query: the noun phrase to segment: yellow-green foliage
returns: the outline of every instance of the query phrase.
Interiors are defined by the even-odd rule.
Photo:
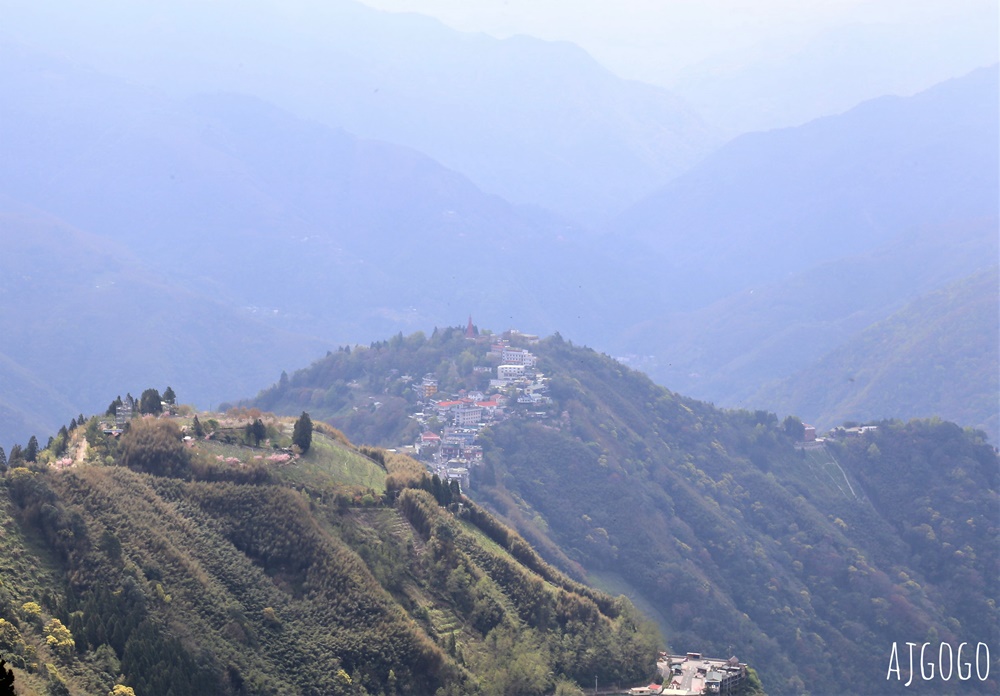
[[[385,452],[385,463],[389,476],[386,483],[387,488],[394,488],[398,489],[419,486],[420,480],[428,474],[426,467],[412,458],[402,454],[390,452]]]
[[[4,619],[0,618],[0,650],[15,666],[24,667],[23,655],[25,651],[25,643],[17,627]]]
[[[301,458],[266,461],[273,454],[232,440],[178,443],[192,456],[185,475],[158,457],[141,459],[163,445],[169,460],[177,433],[139,420],[132,427],[151,431],[122,448],[136,467],[81,466],[44,472],[18,471],[0,516],[14,529],[0,539],[0,571],[18,583],[8,593],[29,643],[40,644],[37,657],[12,622],[0,623],[0,649],[11,656],[23,651],[26,688],[73,694],[225,693],[230,683],[243,683],[249,693],[318,693],[347,696],[363,693],[481,693],[510,689],[526,695],[552,692],[555,674],[596,669],[604,677],[633,675],[621,656],[639,649],[651,661],[656,647],[639,644],[587,598],[574,600],[537,558],[525,569],[526,545],[508,529],[498,547],[494,535],[467,532],[439,496],[405,488],[403,497],[423,513],[423,525],[413,512],[414,526],[381,496],[387,477],[429,486],[423,467],[408,457],[379,450],[357,451],[324,427],[317,428],[310,451]],[[27,539],[19,529],[31,529],[43,552],[10,577],[6,571],[20,555],[8,552],[6,544]],[[266,477],[223,477],[252,468],[258,454]],[[48,592],[27,581],[29,564]],[[45,569],[59,567],[58,581]],[[495,645],[507,652],[490,658]],[[498,659],[513,669],[495,669]],[[171,626],[184,626],[182,637]]]
[[[30,601],[23,604],[21,608],[22,614],[26,620],[34,622],[39,620],[41,615],[41,608],[39,604],[33,601]]]
[[[49,681],[49,692],[55,694],[69,694],[65,679],[56,666],[52,663],[45,663],[45,673]]]
[[[59,619],[53,618],[45,625],[46,643],[56,653],[65,658],[71,657],[75,648],[75,642],[69,629],[65,627]]]

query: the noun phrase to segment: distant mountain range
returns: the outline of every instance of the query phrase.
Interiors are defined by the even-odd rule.
[[[98,14],[83,6],[66,5],[56,18],[33,2],[9,0],[0,37],[49,53],[71,56],[77,62],[135,85],[181,97],[220,91],[241,93],[264,99],[294,114],[363,136],[410,146],[465,174],[481,188],[518,204],[541,206],[582,221],[607,216],[628,205],[706,155],[721,139],[689,106],[666,90],[617,78],[575,45],[518,37],[500,41],[482,34],[460,33],[424,16],[381,12],[351,0],[332,0],[307,6],[262,0],[203,3],[197,0],[114,2]]]
[[[775,406],[753,399],[776,397],[775,391],[761,391],[761,384],[788,377],[920,296],[994,264],[998,255],[999,165],[998,67],[993,66],[910,97],[873,100],[843,115],[819,120],[798,128],[741,136],[622,216],[608,234],[607,242],[629,247],[621,238],[631,239],[633,257],[659,259],[658,295],[638,293],[647,318],[622,331],[613,349],[671,388],[727,406]],[[949,381],[988,391],[980,377],[957,372],[954,364],[945,368]],[[996,409],[987,391],[981,391],[976,425],[995,421]],[[928,415],[924,408],[901,399],[894,401],[894,416]],[[996,342],[987,322],[977,326],[985,346]],[[809,416],[830,424],[841,414],[821,410]],[[918,384],[921,375],[909,372],[905,380]],[[889,394],[903,394],[896,386],[882,385]]]
[[[1000,207],[998,153],[1000,145],[997,65],[939,85],[908,98],[886,97],[869,101],[841,115],[819,119],[801,127],[744,135],[725,145],[700,164],[626,212],[607,231],[613,239],[628,238],[645,244],[667,262],[661,274],[673,300],[668,308],[694,308],[742,289],[784,278],[820,262],[870,250],[913,228],[995,217]]]
[[[219,94],[176,101],[17,47],[6,46],[0,79],[9,97],[0,108],[4,124],[15,137],[4,140],[0,175],[1,207],[8,213],[3,234],[13,240],[6,255],[13,268],[30,267],[47,258],[46,273],[61,273],[32,289],[13,275],[6,279],[19,301],[0,308],[6,322],[23,327],[4,346],[9,359],[33,372],[54,394],[29,417],[12,413],[2,437],[24,440],[31,431],[52,431],[75,413],[96,409],[95,394],[81,394],[56,374],[61,371],[123,391],[144,388],[124,366],[148,361],[142,377],[170,382],[191,401],[207,405],[260,386],[278,366],[292,366],[335,345],[370,333],[446,323],[476,307],[482,316],[551,326],[590,298],[606,306],[613,298],[592,280],[572,294],[563,293],[565,276],[585,278],[592,260],[599,256],[580,229],[547,212],[523,209],[480,191],[465,177],[412,150],[352,135],[292,116],[253,97]],[[64,355],[43,327],[59,325],[60,298],[79,297],[81,324],[97,324],[107,353],[100,362],[71,351]],[[114,297],[115,309],[91,297],[90,277],[117,272],[154,280],[161,294],[144,306],[133,280],[131,293]],[[171,311],[157,311],[168,295],[187,299],[183,322]],[[140,349],[131,343],[136,336],[172,336],[171,344],[148,342]],[[35,225],[64,228],[60,234],[31,234]],[[95,334],[72,325],[90,347]],[[73,245],[86,237],[87,254]],[[614,263],[606,265],[605,279],[613,276]]]
[[[831,427],[846,416],[841,410],[824,408],[818,392],[841,380],[840,374],[828,374],[816,365],[826,354],[855,347],[863,334],[919,298],[974,274],[981,275],[999,255],[996,218],[977,221],[912,230],[869,252],[830,261],[797,273],[782,281],[758,285],[715,302],[702,309],[675,313],[637,326],[622,339],[622,347],[642,343],[648,351],[641,355],[631,354],[630,363],[647,371],[659,382],[724,406],[754,408],[762,405]],[[913,417],[938,413],[965,424],[986,427],[993,442],[1000,434],[994,424],[997,411],[988,374],[996,372],[998,335],[991,331],[990,305],[997,303],[996,289],[979,282],[969,287],[980,296],[967,298],[978,310],[970,317],[967,338],[983,348],[980,363],[946,361],[937,367],[948,384],[972,390],[979,395],[958,410],[946,410],[943,400],[935,412],[932,399],[904,400],[894,377],[917,385],[930,376],[914,367],[885,375],[881,390],[866,391],[857,406],[867,419],[890,416]],[[910,323],[913,334],[897,334],[897,340],[914,340],[920,335],[928,348],[948,338],[941,324],[930,322],[920,328]],[[816,387],[814,403],[789,398],[802,379]],[[889,401],[864,407],[863,402],[880,394]]]
[[[822,116],[841,113],[866,100],[888,94],[910,95],[955,76],[1000,60],[1000,46],[996,40],[997,6],[988,2],[965,2],[946,6],[933,3],[920,7],[893,1],[840,7],[855,16],[812,35],[800,28],[790,36],[768,40],[750,48],[722,53],[699,64],[687,66],[665,84],[692,104],[710,121],[738,134],[800,125]],[[926,7],[936,6],[937,12],[928,13]]]
[[[185,307],[186,323],[169,312],[145,311],[137,293],[110,316],[99,301],[83,302],[73,319],[98,315],[106,356],[100,363],[82,351],[61,351],[43,326],[66,327],[83,337],[89,332],[62,319],[50,289],[85,298],[90,278],[64,275],[0,307],[0,319],[12,326],[32,316],[31,332],[14,332],[3,348],[11,387],[0,437],[18,440],[57,427],[77,412],[94,410],[110,391],[144,388],[132,379],[161,379],[201,406],[212,405],[263,384],[279,369],[344,344],[365,343],[377,336],[449,325],[472,314],[479,323],[547,333],[558,330],[619,355],[636,356],[633,363],[674,388],[727,405],[747,404],[763,384],[786,378],[920,295],[969,275],[994,256],[997,201],[997,69],[982,70],[910,98],[886,98],[802,127],[740,137],[617,218],[609,227],[586,227],[536,206],[517,205],[481,189],[466,175],[408,147],[365,138],[257,96],[206,87],[215,74],[235,74],[223,50],[198,76],[172,65],[154,44],[131,65],[112,59],[137,41],[105,44],[94,38],[123,27],[75,32],[59,50],[28,45],[35,8],[14,7],[25,39],[0,41],[0,114],[6,135],[0,143],[0,205],[8,214],[4,236],[26,235],[30,219],[47,220],[92,237],[91,247],[123,255],[118,267],[103,253],[85,255],[87,271],[95,275],[128,268],[176,300],[150,300],[153,306]],[[11,263],[34,266],[47,257],[53,269],[83,264],[49,235],[32,247],[10,246]],[[556,46],[483,40],[545,70],[576,70]],[[414,21],[358,8],[328,20],[378,33]],[[131,349],[136,335],[171,335],[184,350]],[[565,165],[589,181],[587,158],[594,153],[584,148]],[[509,169],[514,178],[545,171],[526,156]],[[121,79],[144,62],[156,68],[146,83]],[[86,378],[78,389],[56,374],[100,375],[101,390]],[[227,326],[222,343],[207,339],[203,330]],[[966,241],[935,245],[933,229]],[[858,282],[859,277],[895,279],[882,288]],[[303,71],[302,84],[320,84],[314,72]],[[917,415],[901,402],[892,415]],[[240,45],[243,30],[238,22],[230,39]],[[155,361],[131,374],[123,366]],[[551,137],[543,123],[535,137]],[[654,120],[673,128],[665,113]]]

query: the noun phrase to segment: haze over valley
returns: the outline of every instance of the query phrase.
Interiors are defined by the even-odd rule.
[[[126,545],[125,557],[91,541],[119,534],[118,521],[97,515],[83,489],[142,490],[146,517],[187,530],[190,524],[228,530],[194,552],[206,566],[231,553],[277,578],[210,659],[179,635],[176,667],[190,657],[221,693],[388,693],[390,659],[366,673],[363,656],[379,652],[370,635],[323,647],[354,682],[312,675],[271,678],[300,660],[298,647],[275,657],[258,637],[279,630],[272,617],[257,616],[288,592],[286,611],[308,614],[303,586],[318,588],[326,559],[356,553],[411,684],[392,693],[490,688],[486,655],[524,643],[546,663],[524,665],[525,694],[587,686],[586,669],[567,667],[590,643],[620,637],[626,647],[598,669],[610,682],[657,669],[636,656],[660,639],[664,648],[726,652],[725,623],[770,693],[802,693],[812,680],[836,680],[839,662],[863,660],[869,694],[885,670],[882,642],[996,639],[996,446],[1000,442],[1000,13],[993,2],[583,2],[569,15],[563,2],[450,3],[444,0],[114,0],[94,5],[4,0],[0,25],[0,449],[20,463],[61,462],[2,509],[28,538],[45,538],[56,554],[39,561],[53,577],[90,577],[84,568],[131,573],[126,557],[147,559],[156,545]],[[382,448],[403,451],[426,432],[443,436],[453,414],[421,420],[441,402],[512,398],[511,418],[484,426],[478,469],[459,495],[436,490],[419,465],[393,458],[388,466]],[[184,404],[138,449],[194,433],[195,414],[216,424],[188,444],[181,474],[131,458],[114,426],[116,399],[170,386]],[[266,486],[276,520],[305,505],[316,535],[307,566],[294,567],[236,510]],[[80,643],[68,693],[107,690],[93,653],[103,644],[138,675],[136,657],[100,629]],[[221,566],[191,576],[185,559],[136,579],[151,600],[157,583],[209,582],[231,607],[248,600],[224,578]],[[493,384],[503,351],[493,339],[540,355],[538,393]],[[323,451],[292,451],[292,420],[307,411],[323,434]],[[43,607],[53,618],[86,600],[112,612],[112,599],[84,593],[83,579]],[[268,469],[250,438],[259,416],[268,440],[295,460]],[[822,436],[845,423],[861,437],[817,452],[807,432]],[[605,507],[595,489],[651,508],[628,517]],[[918,501],[913,511],[885,491],[896,476]],[[211,612],[186,604],[177,609],[192,625],[212,625]],[[58,546],[60,525],[76,513],[78,545]],[[179,626],[164,605],[148,605],[143,620]],[[505,543],[517,569],[504,571],[489,554]],[[20,682],[42,690],[53,678],[27,668]],[[166,694],[166,676],[127,682]],[[390,560],[368,554],[372,538],[393,548]],[[48,499],[62,512],[59,523],[36,515]],[[291,619],[308,637],[323,623]],[[21,459],[32,436],[42,459]],[[635,603],[623,608],[589,584]],[[182,511],[165,513],[161,501],[183,500]],[[601,630],[570,625],[586,613]],[[431,657],[433,669],[416,667],[415,653]]]
[[[211,320],[191,315],[223,310],[269,347],[266,360],[220,338],[212,361],[191,351],[139,350],[123,337],[131,320],[124,296],[83,304],[78,312],[117,316],[100,362],[57,358],[59,323],[41,317],[59,311],[66,277],[3,306],[8,325],[24,326],[34,316],[33,340],[8,341],[3,349],[9,375],[3,442],[56,426],[64,415],[97,407],[104,396],[73,386],[82,374],[130,387],[121,367],[149,355],[150,379],[177,382],[194,402],[207,407],[266,385],[277,367],[292,369],[329,347],[456,323],[471,313],[483,325],[555,332],[631,360],[666,385],[722,405],[775,407],[788,402],[776,385],[918,297],[973,274],[996,259],[997,165],[996,65],[952,78],[913,96],[881,98],[800,126],[730,140],[667,89],[620,79],[573,45],[462,33],[422,16],[385,13],[344,1],[317,10],[307,31],[296,14],[265,3],[237,16],[223,3],[195,11],[179,2],[167,8],[142,3],[99,17],[75,5],[53,26],[30,3],[11,3],[7,32],[0,30],[5,132],[1,178],[7,237],[24,237],[24,226],[58,223],[103,241],[104,252],[130,255],[159,286],[205,299],[201,308],[182,312],[195,327]],[[959,416],[996,437],[995,412],[932,412],[903,401],[888,412],[857,397],[855,417]],[[75,254],[65,245],[26,250],[14,243],[7,256],[12,269],[37,268],[39,250],[58,266]],[[175,304],[143,320],[152,336],[164,331],[184,341],[180,308]],[[836,415],[814,401],[800,404],[800,416],[832,426]],[[743,324],[753,325],[751,344],[718,339]],[[252,48],[262,35],[291,50],[267,53]],[[107,272],[109,257],[79,264],[98,277]],[[950,379],[995,386],[988,375],[950,375]],[[723,345],[741,346],[743,359],[716,355]],[[871,285],[859,284],[853,271],[862,257]],[[774,403],[747,401],[763,388]],[[181,31],[196,16],[204,33]],[[9,394],[31,395],[14,409]],[[900,14],[900,32],[915,31]]]

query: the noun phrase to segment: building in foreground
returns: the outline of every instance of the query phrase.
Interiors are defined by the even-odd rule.
[[[658,667],[663,679],[663,689],[660,693],[664,696],[699,696],[703,694],[726,694],[735,693],[747,678],[747,664],[739,662],[736,657],[724,658],[705,658],[699,653],[690,652],[685,655],[670,655],[662,654],[658,662]]]

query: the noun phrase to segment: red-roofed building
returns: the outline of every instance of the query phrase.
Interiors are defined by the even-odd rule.
[[[492,401],[484,401],[476,402],[475,406],[482,408],[485,413],[491,416],[497,415],[498,410],[502,410],[499,403],[491,400]]]

